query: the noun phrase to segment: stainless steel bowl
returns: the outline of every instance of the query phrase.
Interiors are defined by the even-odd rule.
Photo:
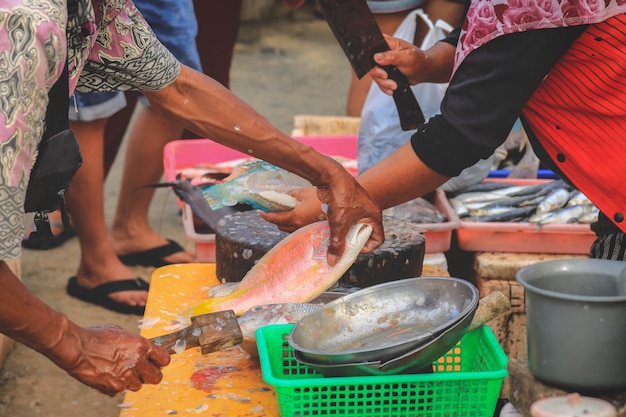
[[[430,341],[475,310],[478,304],[478,291],[472,284],[462,279],[435,277],[419,277],[390,282],[366,288],[333,301],[302,319],[293,329],[288,340],[298,357],[310,364],[350,364],[377,361],[382,363],[400,356]]]
[[[433,339],[397,357],[384,362],[378,361],[361,362],[345,364],[323,364],[306,361],[297,351],[293,351],[294,359],[309,366],[327,377],[348,376],[372,376],[427,373],[432,372],[432,363],[449,351],[461,338],[471,325],[475,310],[469,313]]]

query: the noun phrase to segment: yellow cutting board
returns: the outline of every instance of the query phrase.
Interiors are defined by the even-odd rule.
[[[237,346],[223,351],[202,355],[199,348],[192,348],[180,354],[173,354],[169,365],[163,369],[164,379],[159,385],[144,385],[139,392],[126,392],[121,406],[120,417],[201,416],[214,417],[255,416],[280,417],[276,394],[272,387],[263,382],[259,362],[252,359]],[[211,286],[219,284],[215,274],[215,264],[172,264],[156,269],[152,275],[146,310],[142,321],[140,335],[149,338],[178,330],[181,326],[176,320],[179,313],[188,307],[208,297],[208,291]]]

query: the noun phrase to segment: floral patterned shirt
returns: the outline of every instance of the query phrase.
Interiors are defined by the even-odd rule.
[[[455,61],[456,69],[467,54],[489,41],[504,34],[530,30],[590,24],[601,22],[609,18],[626,12],[626,0],[478,0],[473,0],[468,9],[457,47],[457,53]]]
[[[153,90],[165,88],[179,76],[180,65],[172,54],[161,44],[130,0],[1,0],[0,5],[0,131],[0,261],[19,257],[24,229],[23,225],[25,192],[38,145],[43,133],[48,91],[61,74],[67,57],[70,73],[70,91]]]

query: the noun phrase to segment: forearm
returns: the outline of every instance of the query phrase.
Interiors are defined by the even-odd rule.
[[[379,204],[382,210],[424,195],[432,191],[449,179],[449,178],[430,169],[418,158],[410,144],[406,143],[393,153],[357,178],[359,182],[368,192],[375,202]]]
[[[432,47],[424,51],[425,58],[424,56],[423,66],[419,68],[420,77],[423,81],[421,82],[444,83],[449,82],[451,76],[454,63],[454,59],[456,47],[446,42],[436,42]]]
[[[0,332],[13,339],[43,354],[59,365],[60,358],[55,352],[60,342],[70,334],[69,329],[76,326],[68,320],[66,316],[52,309],[31,293],[27,289],[19,279],[14,275],[5,262],[0,261],[0,282],[3,290],[0,294]],[[68,351],[64,351],[65,358],[70,356]]]
[[[182,66],[181,74],[174,84],[161,91],[155,92],[145,92],[152,106],[178,119],[188,130],[240,151],[252,157],[259,158],[288,170],[308,180],[315,185],[324,185],[330,183],[334,175],[340,174],[343,168],[331,159],[317,152],[312,148],[294,140],[275,127],[249,105],[209,77]]]

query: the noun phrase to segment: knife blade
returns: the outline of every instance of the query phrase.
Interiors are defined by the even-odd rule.
[[[321,12],[342,48],[358,78],[361,78],[377,65],[373,58],[375,53],[391,50],[381,32],[365,0],[317,0]],[[390,65],[381,67],[387,72],[389,77],[397,83],[398,87],[392,95],[398,112],[401,128],[406,131],[416,129],[424,120],[424,116],[407,79],[395,66]]]

